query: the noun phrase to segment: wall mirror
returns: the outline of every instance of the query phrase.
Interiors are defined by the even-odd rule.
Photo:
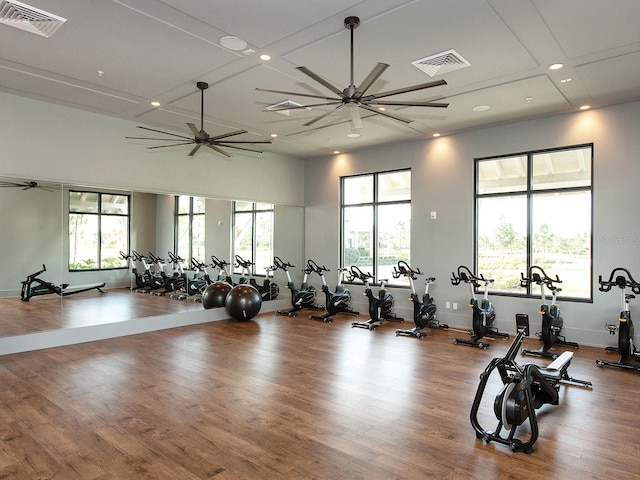
[[[0,217],[5,225],[0,241],[0,253],[5,271],[0,280],[0,337],[50,330],[66,329],[133,320],[141,317],[202,310],[203,306],[193,296],[183,300],[173,299],[170,294],[162,296],[136,292],[136,282],[129,263],[120,256],[121,235],[129,235],[129,248],[147,257],[151,253],[167,261],[168,252],[175,252],[175,213],[176,195],[109,188],[69,185],[37,180],[0,177]],[[196,209],[203,215],[197,220],[204,223],[204,237],[195,242],[202,242],[192,252],[199,252],[210,276],[215,278],[219,271],[211,265],[211,255],[231,262],[233,201],[206,197]],[[304,260],[304,208],[299,206],[273,205],[273,252],[298,267],[290,271],[294,281],[299,281]],[[285,272],[276,272],[274,280],[279,286],[279,301],[288,295]],[[257,283],[263,285],[265,272],[255,271]],[[65,296],[58,295],[54,289],[64,287]],[[132,264],[139,271],[144,267],[140,261]],[[166,265],[169,274],[178,266]],[[231,275],[236,282],[239,275]]]

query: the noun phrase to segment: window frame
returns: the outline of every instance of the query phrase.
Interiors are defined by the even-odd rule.
[[[127,219],[126,234],[127,245],[121,250],[129,253],[131,241],[131,195],[126,193],[116,192],[107,192],[72,189],[69,189],[67,197],[67,268],[69,273],[81,272],[121,270],[128,268],[126,263],[122,266],[106,268],[102,267],[102,233],[103,229],[102,217],[123,217]],[[96,264],[96,268],[71,268],[70,255],[71,243],[70,239],[71,227],[70,217],[72,215],[92,216],[97,217],[97,252],[98,256]],[[94,194],[98,196],[98,212],[84,212],[72,211],[71,202],[71,195],[75,193],[84,194]],[[103,196],[112,195],[127,197],[127,214],[109,213],[103,213]]]
[[[194,212],[194,199],[199,198],[205,202],[207,201],[204,198],[185,195],[174,195],[174,252],[178,253],[180,250],[180,219],[184,217],[188,218],[188,258],[184,259],[189,264],[194,255],[193,238],[193,231],[194,217],[202,216],[202,218],[206,220],[206,210],[201,212]],[[184,213],[180,212],[180,197],[184,197],[189,199],[188,211]],[[206,234],[206,223],[204,223],[205,226],[203,234],[203,240]],[[199,261],[203,261],[203,259],[196,259]]]
[[[231,241],[232,259],[235,259],[236,251],[236,214],[251,215],[251,260],[254,264],[251,272],[253,277],[266,277],[266,273],[257,273],[256,256],[257,258],[257,241],[258,237],[257,232],[257,219],[259,214],[264,213],[271,213],[272,222],[271,223],[270,241],[272,257],[273,253],[275,220],[275,204],[267,202],[243,201],[232,201],[232,237]],[[235,264],[235,261],[232,261],[232,274],[243,274],[243,269]],[[250,204],[252,208],[246,209],[237,209],[238,202]],[[269,205],[271,208],[258,208],[258,205]]]
[[[533,229],[533,210],[534,198],[552,194],[556,194],[576,192],[590,192],[589,282],[589,291],[587,297],[579,297],[559,294],[557,298],[566,301],[593,303],[593,247],[594,237],[593,233],[594,219],[594,166],[595,150],[593,142],[566,146],[484,157],[474,158],[474,193],[473,246],[475,271],[478,271],[480,237],[478,228],[479,200],[486,198],[496,198],[512,196],[521,196],[525,197],[527,215],[526,224],[527,232],[525,242],[526,269],[524,273],[528,272],[533,263],[533,239],[536,233]],[[583,149],[590,149],[591,157],[589,185],[548,188],[539,188],[534,186],[534,177],[533,160],[536,155]],[[479,165],[484,161],[496,160],[519,156],[526,156],[527,161],[526,184],[525,189],[499,192],[495,193],[478,193],[479,187]],[[489,290],[492,295],[529,298],[540,298],[539,289],[537,285],[529,283],[523,293]],[[552,271],[548,274],[556,276]]]
[[[372,269],[371,273],[378,282],[379,275],[379,255],[378,248],[380,239],[379,224],[379,207],[395,205],[409,205],[409,258],[405,260],[410,263],[411,251],[411,226],[412,204],[412,182],[413,180],[411,168],[401,168],[397,169],[371,172],[342,176],[340,178],[340,194],[339,263],[342,268],[349,268],[350,265],[345,265],[345,209],[350,208],[365,207],[372,206],[372,227],[371,232],[372,238],[371,243],[372,255]],[[379,201],[379,177],[383,175],[403,172],[408,172],[411,177],[409,191],[409,198],[404,200]],[[372,201],[345,204],[345,180],[361,177],[370,177],[373,179]],[[386,285],[401,288],[409,287],[408,283],[401,283],[392,277],[387,279]],[[354,283],[349,281],[345,277],[344,283]]]

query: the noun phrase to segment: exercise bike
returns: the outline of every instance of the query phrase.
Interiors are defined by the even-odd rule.
[[[550,358],[556,358],[558,354],[548,351],[555,345],[561,345],[577,349],[580,344],[567,341],[565,337],[561,335],[563,324],[563,319],[561,315],[560,309],[556,302],[557,295],[562,289],[555,284],[562,283],[557,274],[555,279],[548,276],[541,266],[531,266],[527,278],[522,272],[520,284],[523,288],[527,288],[532,282],[540,286],[540,292],[542,303],[540,309],[540,313],[542,317],[542,331],[537,334],[543,343],[542,347],[536,350],[528,349],[523,349],[521,354],[528,355],[526,354]],[[552,293],[552,297],[550,306],[546,302],[545,287]]]
[[[457,273],[452,273],[451,283],[455,286],[463,282],[469,284],[471,295],[469,306],[473,311],[472,329],[469,333],[471,339],[454,339],[452,343],[479,347],[482,349],[486,349],[490,346],[489,343],[479,341],[484,337],[508,339],[509,335],[498,331],[498,329],[493,327],[495,319],[495,308],[488,298],[488,292],[490,286],[495,280],[486,278],[481,274],[478,276],[474,274],[465,266],[458,266]],[[484,286],[484,294],[482,300],[478,302],[475,289],[479,287],[482,282]]]
[[[240,279],[240,283],[248,283],[255,288],[260,294],[263,301],[273,300],[276,299],[279,292],[279,287],[276,283],[272,281],[274,270],[278,267],[270,266],[266,268],[266,277],[262,285],[258,285],[258,284],[254,277],[252,267],[256,264],[250,260],[244,260],[240,255],[235,255],[236,265],[242,268],[242,278]]]
[[[510,447],[512,451],[530,453],[539,433],[536,410],[546,404],[559,405],[559,388],[561,383],[571,384],[588,388],[592,387],[592,382],[573,378],[567,373],[574,353],[566,350],[545,368],[531,363],[523,365],[518,364],[515,359],[528,329],[527,325],[520,329],[504,357],[494,358],[480,375],[480,382],[474,398],[470,414],[470,420],[478,438],[487,443],[496,442]],[[478,413],[484,392],[490,377],[495,369],[498,373],[503,385],[493,402],[493,410],[498,423],[494,431],[487,430],[479,424]],[[528,428],[524,438],[516,438],[517,430],[528,420]],[[504,429],[506,436],[502,434]]]
[[[232,286],[236,285],[229,274],[226,269],[230,264],[229,262],[220,259],[214,255],[211,255],[212,262],[211,266],[218,269],[217,281],[227,283]]]
[[[423,331],[426,327],[432,328],[448,328],[448,325],[440,323],[436,318],[437,312],[437,307],[433,299],[429,293],[429,287],[435,280],[434,276],[425,278],[425,291],[421,299],[416,290],[415,281],[422,273],[419,268],[414,269],[405,261],[400,260],[394,268],[392,275],[396,279],[402,276],[408,278],[411,288],[411,293],[410,300],[413,304],[413,318],[415,326],[410,329],[399,329],[395,331],[396,335],[409,336],[414,336],[418,338],[423,338],[428,335]]]
[[[333,321],[333,316],[339,313],[356,316],[360,313],[354,310],[350,306],[351,295],[349,290],[343,286],[344,273],[347,269],[343,268],[338,268],[338,282],[335,291],[332,292],[326,282],[324,272],[331,271],[324,266],[320,267],[312,260],[308,260],[307,264],[313,272],[317,273],[320,277],[322,282],[322,290],[325,294],[326,298],[326,303],[325,307],[328,312],[323,315],[311,315],[309,318],[313,320],[321,320],[328,323]]]
[[[193,264],[192,267],[196,272],[196,276],[191,279],[183,266],[184,261],[181,257],[176,255],[171,252],[168,252],[170,262],[174,265],[176,265],[179,273],[179,277],[183,279],[184,284],[181,293],[175,293],[171,295],[171,299],[181,300],[185,300],[193,296],[201,294],[208,285],[208,282],[202,278],[198,278],[199,271]],[[196,302],[201,302],[201,298],[196,298]]]
[[[159,273],[164,280],[164,289],[160,291],[152,291],[150,293],[156,296],[163,296],[169,293],[184,289],[185,285],[184,280],[177,271],[177,265],[172,265],[174,271],[171,275],[166,272],[165,269],[166,260],[158,257],[149,252],[148,257],[151,263],[155,265]]]
[[[308,275],[314,271],[309,265],[303,271],[304,275],[300,288],[296,288],[288,269],[295,267],[291,263],[285,262],[276,256],[274,259],[274,269],[281,269],[285,272],[287,279],[287,287],[291,293],[291,300],[292,308],[287,310],[277,310],[275,315],[286,315],[290,317],[295,317],[298,311],[303,309],[318,310],[324,310],[324,306],[321,306],[316,303],[316,291],[315,287],[307,283]]]
[[[97,285],[72,287],[69,290],[69,284],[56,285],[50,282],[37,278],[46,271],[46,267],[43,263],[41,270],[27,276],[26,280],[21,282],[22,286],[21,291],[21,301],[29,301],[31,297],[49,294],[56,294],[62,297],[89,291],[94,289],[103,294],[109,293],[102,290],[106,283],[95,284]]]
[[[131,253],[131,260],[142,263],[143,267],[143,273],[138,273],[137,268],[133,267],[131,270],[135,277],[137,289],[134,290],[139,293],[146,293],[163,288],[165,283],[164,278],[160,274],[156,274],[151,270],[151,266],[147,261],[147,257],[146,257],[134,250]]]
[[[404,319],[396,316],[392,311],[393,307],[393,297],[391,293],[386,290],[385,285],[386,279],[380,279],[380,288],[377,296],[373,294],[370,284],[370,280],[375,280],[371,274],[363,272],[356,266],[351,266],[348,276],[348,280],[352,281],[356,279],[364,283],[365,286],[364,295],[368,298],[370,319],[366,321],[358,321],[352,322],[352,327],[366,328],[370,330],[374,330],[388,320],[391,321],[403,322]]]
[[[640,372],[640,352],[637,351],[633,342],[634,330],[630,309],[630,301],[635,298],[635,294],[640,294],[640,284],[636,282],[629,271],[624,268],[614,268],[612,271],[608,280],[603,280],[602,276],[599,276],[600,291],[608,293],[614,285],[620,289],[621,305],[621,309],[619,317],[619,324],[606,324],[605,326],[611,335],[618,333],[618,347],[607,347],[606,351],[620,354],[620,358],[617,362],[601,359],[596,359],[596,364],[599,366],[633,370]],[[629,294],[625,293],[626,288],[630,288],[633,294]]]

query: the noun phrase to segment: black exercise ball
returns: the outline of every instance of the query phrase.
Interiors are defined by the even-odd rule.
[[[202,303],[205,309],[224,307],[226,298],[232,287],[231,285],[225,282],[216,282],[207,286],[202,295]]]
[[[233,318],[240,321],[244,321],[249,320],[258,314],[262,305],[262,299],[260,294],[256,288],[248,284],[241,284],[232,288],[226,297],[225,306],[227,313]]]

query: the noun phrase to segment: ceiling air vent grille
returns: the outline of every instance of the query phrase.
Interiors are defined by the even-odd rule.
[[[0,0],[0,24],[12,26],[48,38],[67,20],[63,18],[14,0],[7,1]]]
[[[275,111],[275,113],[279,113],[284,115],[289,116],[299,113],[305,110],[312,110],[309,107],[299,108],[304,106],[303,105],[290,100],[286,100],[275,104],[270,105],[265,108],[267,110]],[[297,108],[291,108],[295,106]]]
[[[444,52],[411,62],[415,66],[431,77],[444,74],[456,70],[470,66],[470,63],[454,50],[453,49]]]

